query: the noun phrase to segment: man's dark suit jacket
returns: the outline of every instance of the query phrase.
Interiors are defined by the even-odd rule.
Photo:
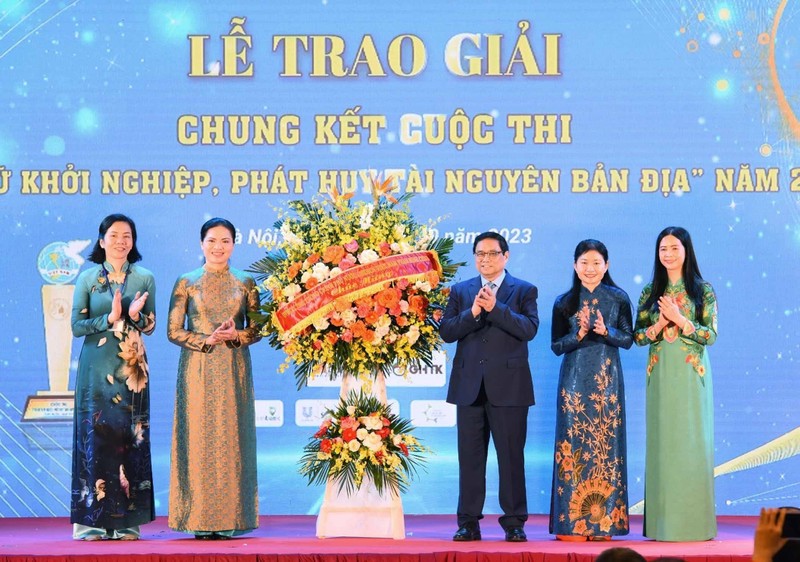
[[[487,399],[494,406],[529,406],[534,404],[533,384],[528,359],[528,343],[537,333],[539,322],[536,301],[538,293],[536,286],[516,278],[507,273],[496,294],[496,305],[490,313],[483,311],[477,321],[473,316],[470,308],[481,287],[481,276],[458,283],[452,287],[447,306],[440,325],[440,334],[445,342],[458,342],[451,372],[447,398],[447,402],[463,406],[472,405],[477,398],[483,381]]]

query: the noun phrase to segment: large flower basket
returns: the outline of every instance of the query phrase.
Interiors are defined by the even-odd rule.
[[[275,224],[282,234],[282,241],[268,249],[266,256],[251,266],[259,281],[262,298],[260,313],[254,317],[271,346],[286,352],[281,371],[293,364],[298,390],[319,375],[341,380],[340,398],[346,399],[353,390],[370,394],[386,405],[385,377],[420,364],[433,365],[433,352],[443,345],[437,329],[448,297],[446,282],[452,279],[459,265],[449,260],[453,240],[435,238],[431,224],[422,225],[411,216],[405,197],[394,198],[392,181],[372,180],[372,202],[350,202],[353,193],[341,194],[334,188],[329,194],[331,199],[289,202],[290,213],[283,214]],[[326,481],[326,489],[316,530],[319,537],[353,536],[405,538],[400,492],[406,484],[407,471],[397,485],[381,486],[396,467],[380,461],[369,478],[360,479],[353,472],[331,478],[330,472],[308,478],[311,483]],[[374,436],[369,431],[363,434],[365,447]]]

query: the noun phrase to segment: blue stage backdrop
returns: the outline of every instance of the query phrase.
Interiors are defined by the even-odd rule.
[[[10,0],[0,2],[0,213],[3,230],[0,245],[0,516],[66,516],[69,509],[71,423],[66,421],[81,342],[68,335],[72,283],[106,213],[125,212],[137,220],[143,264],[157,276],[157,330],[147,341],[151,370],[154,482],[159,514],[167,513],[169,459],[178,350],[165,336],[169,292],[177,276],[200,265],[199,227],[210,216],[228,217],[239,229],[232,265],[245,268],[264,254],[259,242],[277,240],[273,222],[289,200],[323,197],[333,185],[363,198],[370,173],[396,177],[399,193],[415,192],[411,206],[418,219],[437,220],[438,235],[455,238],[455,259],[467,262],[458,279],[474,276],[470,247],[476,233],[494,228],[510,240],[510,272],[539,286],[542,324],[530,347],[537,401],[530,413],[526,461],[530,511],[541,514],[549,510],[558,359],[550,350],[550,316],[554,298],[570,286],[574,245],[586,237],[602,239],[610,250],[611,273],[635,303],[652,272],[656,234],[667,225],[684,225],[693,235],[703,275],[716,287],[719,305],[719,338],[710,350],[715,387],[718,514],[753,514],[763,505],[800,505],[800,423],[796,387],[800,349],[797,265],[800,247],[800,185],[797,50],[800,16],[796,2],[758,0],[715,2],[545,0],[361,2],[357,1]],[[258,416],[260,506],[264,514],[316,514],[324,490],[307,487],[295,464],[325,405],[338,395],[335,385],[296,390],[291,373],[277,373],[282,355],[260,342],[252,348]],[[453,513],[457,491],[454,411],[444,402],[451,346],[432,369],[392,382],[388,393],[435,454],[403,499],[406,513]],[[636,513],[643,497],[645,348],[622,352],[628,412],[630,498]],[[496,465],[491,463],[487,512],[497,512]]]

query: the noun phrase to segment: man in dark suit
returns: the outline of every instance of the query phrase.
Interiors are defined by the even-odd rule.
[[[439,329],[444,342],[458,342],[451,370],[447,401],[457,405],[457,423],[459,470],[458,530],[452,539],[456,541],[481,540],[479,522],[481,518],[486,494],[485,482],[489,438],[491,434],[497,455],[499,472],[499,502],[504,514],[498,519],[508,542],[527,541],[523,526],[528,517],[524,462],[528,409],[534,402],[533,386],[528,359],[528,344],[538,331],[537,288],[528,282],[513,277],[504,269],[509,257],[508,242],[498,233],[485,232],[475,238],[473,252],[479,276],[453,286]]]

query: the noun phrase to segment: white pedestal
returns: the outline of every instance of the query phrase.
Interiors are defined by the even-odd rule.
[[[318,538],[335,537],[356,537],[405,539],[404,519],[401,498],[389,490],[384,490],[383,494],[378,492],[371,480],[365,479],[360,487],[350,495],[344,490],[339,493],[339,485],[331,480],[327,481],[324,499],[317,519],[316,534]],[[346,397],[351,390],[363,389],[387,404],[385,377],[380,373],[375,381],[364,382],[355,377],[349,376],[343,377],[340,393],[340,397]]]

